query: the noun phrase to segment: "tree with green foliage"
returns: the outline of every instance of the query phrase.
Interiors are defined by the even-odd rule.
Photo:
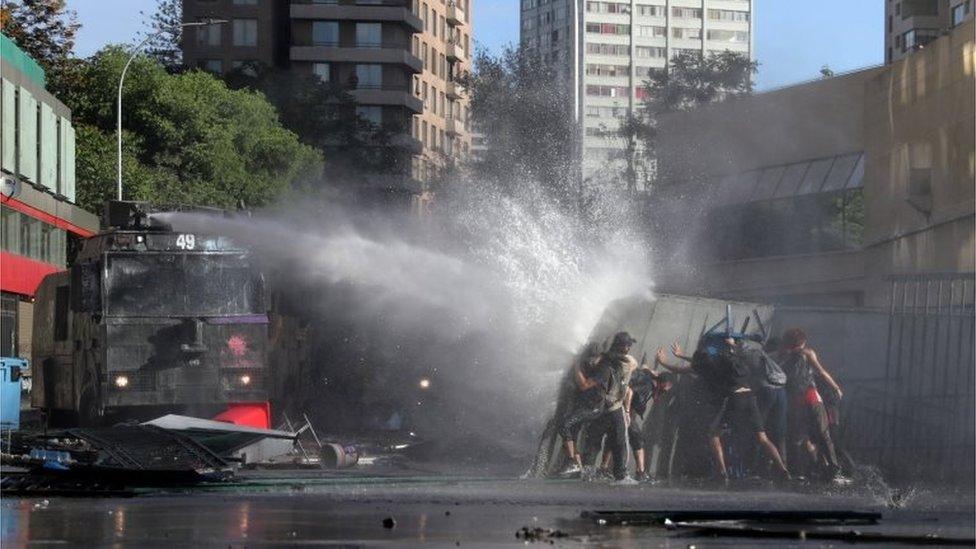
[[[153,57],[139,56],[129,68],[123,90],[123,118],[124,138],[123,191],[125,197],[162,203],[188,203],[221,207],[256,206],[272,201],[290,189],[318,179],[321,174],[322,156],[310,146],[303,145],[295,134],[282,127],[275,109],[261,94],[245,90],[230,90],[222,81],[201,70],[171,75]],[[118,47],[110,47],[75,67],[76,74],[62,91],[61,99],[72,109],[77,133],[78,165],[78,203],[97,212],[103,201],[114,196],[115,176],[114,144],[116,91],[119,75],[129,54]]]
[[[282,124],[297,135],[301,141],[322,151],[328,163],[328,181],[334,184],[349,183],[354,185],[365,176],[409,173],[410,152],[397,145],[396,136],[410,131],[406,124],[396,124],[388,121],[381,125],[374,124],[358,115],[356,101],[347,87],[340,83],[324,81],[315,75],[251,63],[243,65],[224,76],[229,88],[259,91],[277,108]]]
[[[675,55],[663,71],[654,71],[644,85],[646,93],[643,105],[647,113],[654,115],[692,109],[701,105],[751,93],[753,89],[753,77],[758,67],[758,62],[753,61],[746,55],[740,52],[724,51],[703,55],[699,52],[686,51]]]
[[[753,77],[758,67],[758,62],[752,61],[748,56],[738,52],[723,51],[706,55],[696,52],[682,52],[675,55],[664,70],[652,72],[649,79],[644,82],[644,99],[640,108],[622,120],[616,135],[627,143],[625,154],[627,187],[633,189],[639,173],[649,174],[655,178],[666,166],[666,162],[659,162],[654,153],[657,134],[657,120],[660,115],[693,109],[702,105],[749,94],[753,91]]]
[[[148,29],[147,33],[151,36],[144,50],[169,69],[174,70],[182,67],[182,50],[181,43],[183,35],[182,18],[182,0],[157,0],[155,11],[150,14],[139,12],[146,18],[145,25]]]
[[[21,0],[14,2],[4,0],[0,6],[0,31],[12,40],[48,72],[55,72],[63,66],[71,56],[76,34],[80,27],[75,12],[66,9],[66,0]]]
[[[498,56],[480,50],[475,57],[475,72],[463,80],[471,98],[470,111],[476,129],[483,134],[485,149],[471,166],[475,176],[505,191],[525,178],[537,181],[554,200],[568,208],[577,208],[581,205],[579,170],[579,130],[570,107],[574,101],[571,87],[551,63],[547,63],[532,49],[508,47]]]

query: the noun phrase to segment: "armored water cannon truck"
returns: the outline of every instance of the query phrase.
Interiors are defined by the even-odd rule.
[[[103,231],[86,241],[69,271],[48,275],[36,292],[32,355],[36,366],[32,405],[45,411],[51,423],[91,425],[113,420],[150,418],[166,413],[211,414],[238,403],[268,403],[268,323],[265,280],[253,264],[248,250],[219,235],[174,231],[161,213],[145,203],[116,201],[107,204]],[[224,215],[221,211],[195,209],[201,215]]]

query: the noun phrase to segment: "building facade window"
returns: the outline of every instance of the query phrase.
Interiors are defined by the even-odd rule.
[[[586,85],[586,95],[594,97],[629,97],[629,87],[618,86]]]
[[[590,76],[617,77],[629,77],[630,71],[630,67],[626,65],[586,64],[586,74]]]
[[[334,46],[339,45],[339,26],[337,21],[313,21],[312,26],[312,39],[313,45]]]
[[[197,28],[197,45],[204,46],[220,46],[221,42],[221,26],[214,24],[198,27]]]
[[[586,23],[586,32],[593,34],[616,35],[626,35],[630,34],[630,25],[624,24],[596,23]],[[559,31],[553,31],[554,33]]]
[[[971,0],[966,0],[966,1],[953,7],[951,13],[951,23],[953,27],[957,26],[965,20],[970,10],[970,6]]]
[[[635,49],[635,56],[641,58],[665,58],[667,55],[667,49],[662,47],[637,46]]]
[[[356,109],[357,115],[361,118],[371,123],[378,126],[382,125],[382,106],[357,106]]]
[[[0,206],[0,250],[59,267],[65,267],[66,261],[67,233],[63,230],[43,222],[6,206]]]
[[[667,28],[662,26],[637,25],[635,34],[640,37],[659,38],[664,38],[667,34]]]
[[[750,13],[746,11],[715,9],[708,9],[708,15],[709,19],[715,21],[725,21],[748,22],[750,19]]]
[[[324,63],[318,62],[313,64],[313,74],[318,77],[319,80],[323,82],[327,82],[331,81],[331,68],[329,63]]]
[[[666,10],[665,6],[653,5],[647,5],[637,4],[637,15],[641,16],[658,17],[664,17],[666,14]]]
[[[382,43],[382,25],[379,23],[356,23],[356,43],[358,47],[381,47]]]
[[[586,11],[592,13],[607,13],[630,14],[630,5],[626,3],[610,2],[588,1],[586,4]]]
[[[585,112],[586,117],[595,118],[619,118],[625,115],[628,109],[621,107],[588,106],[587,106]]]
[[[639,78],[651,78],[665,69],[660,67],[640,66],[635,67],[635,75]]]
[[[359,88],[369,88],[378,89],[382,87],[382,65],[376,64],[356,64],[355,70]]]
[[[672,27],[672,37],[678,39],[690,39],[697,40],[701,39],[701,28],[692,28]]]
[[[252,47],[257,46],[257,19],[233,19],[233,46]]]
[[[672,7],[672,16],[676,18],[695,19],[702,19],[702,11],[700,8]]]
[[[222,60],[218,59],[203,59],[200,65],[202,69],[212,73],[218,74],[222,73]]]
[[[625,45],[617,44],[589,43],[587,45],[587,53],[591,54],[613,56],[629,56],[629,46]]]
[[[709,29],[707,33],[708,40],[712,41],[716,41],[736,43],[747,43],[749,40],[749,33],[745,31],[737,31],[714,29]]]

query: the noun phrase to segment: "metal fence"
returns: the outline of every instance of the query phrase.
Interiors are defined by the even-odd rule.
[[[851,449],[877,464],[895,478],[943,481],[971,481],[974,477],[976,426],[974,363],[974,293],[974,273],[937,274],[893,277],[889,279],[888,340],[883,378],[861,388],[857,397],[851,399],[849,432],[858,434],[850,443]]]

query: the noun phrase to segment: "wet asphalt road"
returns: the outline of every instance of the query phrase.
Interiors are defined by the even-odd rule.
[[[255,474],[238,484],[170,491],[148,491],[133,498],[3,498],[0,507],[3,547],[38,545],[169,547],[252,547],[290,545],[381,546],[399,547],[426,544],[441,546],[489,546],[523,544],[514,534],[523,526],[559,529],[568,536],[552,539],[554,545],[698,547],[711,546],[827,546],[847,543],[703,537],[690,530],[668,530],[657,527],[600,525],[579,515],[585,510],[699,510],[704,509],[851,510],[883,512],[880,525],[856,527],[860,531],[913,535],[935,534],[945,537],[972,538],[974,534],[974,499],[971,487],[961,491],[915,490],[906,497],[903,508],[891,508],[887,494],[861,487],[834,494],[811,493],[805,489],[737,488],[722,490],[644,485],[616,486],[598,482],[521,480],[502,478],[431,476],[370,477],[351,474],[340,476],[281,471]],[[397,522],[392,529],[382,526],[388,516]]]

